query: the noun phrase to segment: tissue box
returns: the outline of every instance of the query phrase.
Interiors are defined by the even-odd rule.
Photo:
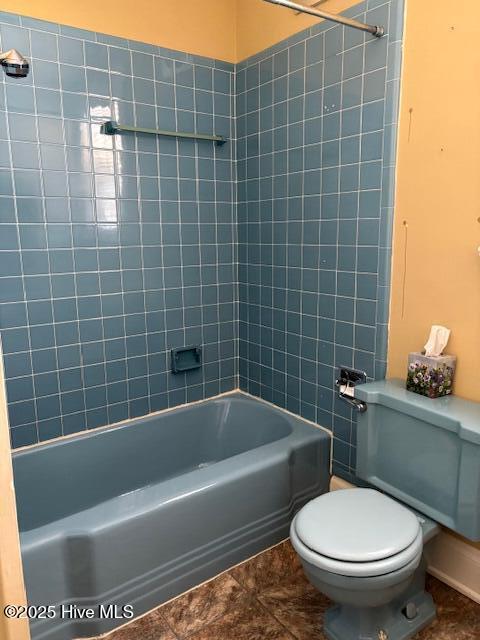
[[[432,398],[447,396],[452,394],[454,374],[456,363],[456,356],[445,356],[427,357],[420,353],[409,353],[409,363],[406,387],[409,391]]]

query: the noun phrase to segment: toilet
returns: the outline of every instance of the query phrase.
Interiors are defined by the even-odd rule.
[[[338,490],[313,499],[298,512],[291,524],[290,537],[309,581],[336,604],[325,615],[324,634],[331,640],[406,640],[436,619],[436,610],[432,597],[425,591],[426,549],[443,524],[474,541],[480,538],[480,405],[455,398],[440,403],[406,392],[401,381],[383,381],[357,386],[355,396],[367,404],[367,411],[359,416],[357,431],[357,476],[369,487]]]
[[[300,557],[307,577],[315,587],[339,605],[327,612],[325,630],[327,637],[336,640],[367,639],[398,640],[406,638],[435,619],[435,607],[431,596],[424,591],[425,569],[423,558],[423,545],[436,534],[439,528],[434,522],[423,519],[397,502],[375,490],[356,488],[332,492],[313,500],[299,512],[292,523],[290,533],[292,544]],[[395,616],[396,611],[402,611],[401,615]]]

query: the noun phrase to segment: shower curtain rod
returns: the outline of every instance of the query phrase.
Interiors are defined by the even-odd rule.
[[[353,19],[350,19],[343,16],[329,13],[311,7],[305,6],[289,0],[263,0],[267,2],[292,9],[301,13],[305,13],[316,17],[334,22],[369,33],[376,37],[382,37],[385,32],[384,27],[380,26],[366,24]]]

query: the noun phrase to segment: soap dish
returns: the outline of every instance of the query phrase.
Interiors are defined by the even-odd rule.
[[[171,349],[171,369],[173,374],[181,373],[200,368],[202,365],[202,348],[196,345]]]

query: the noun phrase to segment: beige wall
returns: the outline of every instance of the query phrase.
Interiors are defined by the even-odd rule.
[[[141,41],[228,61],[235,61],[236,39],[235,24],[236,0],[96,0],[4,0],[1,6],[2,10],[21,14],[68,25]]]
[[[480,385],[478,381],[478,360],[480,356],[480,256],[476,253],[480,242],[480,89],[477,81],[480,68],[480,5],[472,0],[455,3],[436,0],[411,1],[408,5],[399,147],[389,354],[389,375],[405,377],[407,352],[423,348],[430,324],[444,324],[453,330],[448,352],[458,354],[458,364],[455,391],[460,396],[480,402]],[[404,272],[405,229],[402,223],[408,220],[408,241],[406,278]],[[405,276],[405,299],[403,294]]]
[[[458,355],[455,394],[480,402],[480,387],[477,370],[480,353],[480,257],[477,252],[480,241],[480,91],[477,80],[480,68],[480,6],[474,1],[454,3],[435,0],[410,0],[408,4],[400,123],[389,349],[389,376],[405,377],[407,353],[422,348],[432,324],[444,324],[453,330],[448,352]],[[406,255],[404,220],[408,225],[408,238]]]

